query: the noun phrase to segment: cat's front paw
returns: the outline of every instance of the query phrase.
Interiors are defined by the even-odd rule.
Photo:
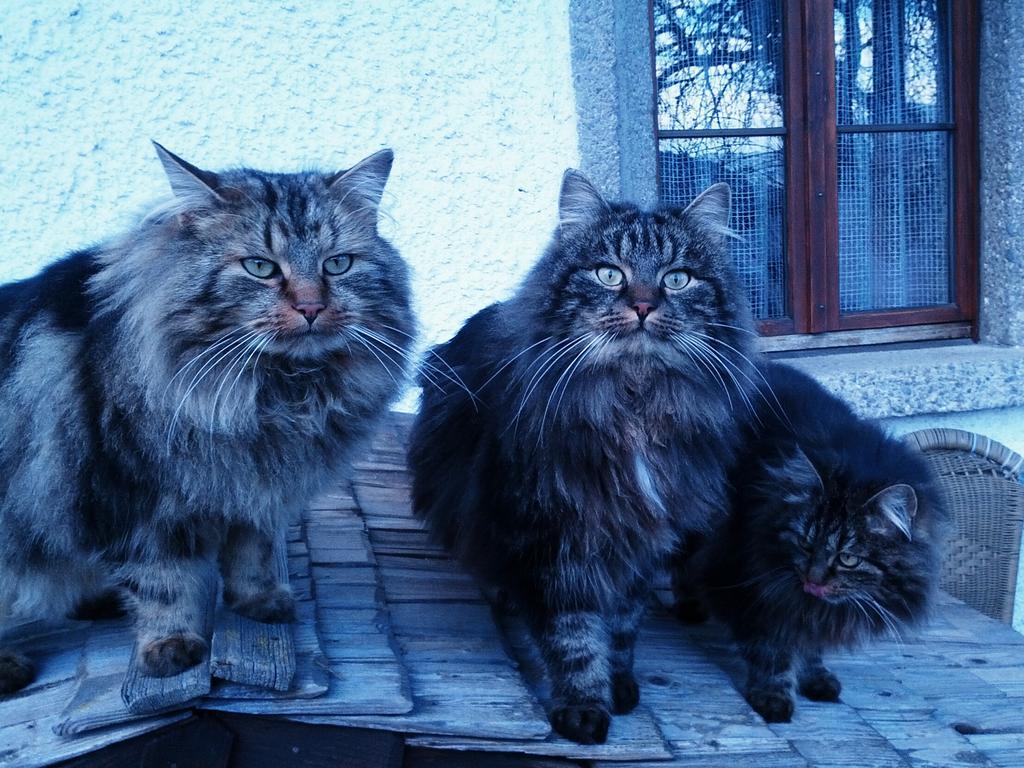
[[[551,724],[557,732],[569,739],[581,744],[603,744],[606,740],[611,718],[607,708],[601,703],[586,703],[584,704],[569,704],[556,706],[552,711],[550,717]]]
[[[794,700],[786,691],[772,688],[749,689],[746,694],[746,699],[753,709],[768,723],[790,722],[794,709]]]
[[[177,674],[200,663],[206,654],[208,647],[206,640],[194,632],[180,632],[146,642],[141,648],[138,661],[143,673],[152,676],[165,677]]]
[[[0,651],[0,695],[10,694],[27,686],[35,677],[35,667],[29,659],[22,654],[11,651]]]
[[[254,596],[241,599],[232,599],[226,594],[225,599],[229,607],[238,614],[263,623],[290,623],[295,621],[296,613],[294,597],[288,587],[279,585]]]
[[[639,686],[631,672],[613,674],[611,683],[613,704],[612,711],[616,714],[625,714],[630,712],[639,704],[640,698]]]
[[[841,683],[835,675],[825,668],[814,674],[800,679],[800,693],[810,700],[826,702],[838,702],[842,688]]]

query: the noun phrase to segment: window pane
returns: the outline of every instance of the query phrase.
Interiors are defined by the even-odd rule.
[[[840,311],[844,312],[901,308],[943,304],[951,301],[949,134],[943,131],[884,133],[840,133],[838,146]]]
[[[837,120],[839,125],[891,124],[944,122],[949,121],[947,3],[942,0],[834,0]]]
[[[783,222],[785,218],[784,157],[782,136],[736,138],[698,138],[661,141],[659,153],[662,199],[666,204],[685,205],[711,184],[721,181],[729,183],[732,189],[732,211],[730,224],[742,239],[731,243],[730,251],[750,297],[755,319],[787,317]]]
[[[761,128],[783,126],[781,18],[778,3],[767,0],[653,0],[659,126],[661,130]]]

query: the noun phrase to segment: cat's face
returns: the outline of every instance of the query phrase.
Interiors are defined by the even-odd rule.
[[[871,610],[872,601],[885,601],[888,594],[898,588],[899,567],[912,540],[913,520],[918,506],[914,489],[904,484],[894,484],[882,489],[853,487],[841,477],[820,474],[798,448],[798,453],[776,473],[780,507],[776,510],[774,531],[776,566],[791,570],[807,599],[834,603],[859,603]]]
[[[175,319],[184,336],[192,335],[210,343],[226,337],[225,355],[233,350],[311,360],[368,342],[364,334],[390,335],[387,325],[408,332],[402,310],[407,289],[406,267],[395,251],[377,233],[377,209],[392,162],[390,150],[376,153],[348,171],[336,174],[270,174],[247,170],[215,174],[195,168],[163,150],[160,154],[184,211],[178,218],[191,237],[189,259],[169,273],[175,304]]]
[[[711,187],[686,209],[646,213],[630,206],[609,205],[582,176],[568,171],[561,191],[559,232],[554,246],[531,277],[538,290],[538,311],[544,314],[546,328],[562,338],[590,338],[605,357],[642,356],[674,367],[688,362],[687,348],[708,346],[706,336],[730,338],[735,328],[748,328],[746,307],[730,265],[726,244],[730,191],[723,183]]]

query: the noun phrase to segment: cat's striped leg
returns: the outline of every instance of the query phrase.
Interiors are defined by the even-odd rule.
[[[565,586],[568,569],[562,566],[550,579],[536,585],[534,594],[525,596],[524,604],[532,630],[546,665],[552,688],[551,722],[556,731],[578,743],[591,744],[605,742],[610,721],[611,692],[610,687],[609,638],[605,619],[600,610],[601,602],[596,595],[583,595]],[[573,571],[575,584],[592,583],[577,570]]]
[[[619,599],[607,619],[611,650],[610,659],[613,712],[617,714],[628,713],[636,707],[640,698],[639,688],[633,673],[634,649],[641,622],[645,613],[649,587],[647,579],[636,579]]]
[[[228,529],[220,554],[220,567],[224,582],[224,602],[235,612],[261,622],[274,623],[295,621],[295,603],[289,586],[278,582],[274,574],[272,564],[274,540],[272,534],[261,531],[247,524],[232,524]]]
[[[139,664],[144,673],[162,677],[176,674],[199,663],[208,650],[208,643],[203,633],[210,597],[208,587],[212,565],[209,559],[198,555],[181,557],[164,555],[149,562],[133,561],[121,567],[135,621]]]
[[[748,677],[745,696],[749,704],[768,722],[790,722],[794,708],[792,657],[790,649],[764,638],[754,637],[740,641],[741,651],[748,665]]]
[[[807,698],[816,701],[838,702],[842,687],[839,679],[823,664],[820,649],[809,652],[805,652],[801,660],[801,666],[797,677],[800,693]]]

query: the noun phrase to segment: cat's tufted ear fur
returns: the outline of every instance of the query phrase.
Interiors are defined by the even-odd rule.
[[[900,483],[888,487],[880,491],[867,501],[865,506],[870,511],[874,513],[880,524],[873,526],[876,531],[885,532],[893,527],[905,536],[908,540],[912,540],[912,533],[913,521],[918,509],[918,501],[916,493],[910,485]]]
[[[156,141],[151,141],[161,162],[175,196],[181,203],[188,207],[201,207],[222,198],[218,191],[219,179],[216,173],[203,170],[191,164],[168,150]]]
[[[794,444],[787,453],[781,453],[772,461],[765,462],[768,482],[773,486],[764,490],[782,494],[782,500],[790,504],[803,504],[809,502],[816,494],[824,492],[824,483],[819,472],[798,444]]]
[[[564,172],[559,198],[559,225],[562,229],[577,226],[585,226],[591,224],[611,209],[601,194],[583,174],[573,169],[569,169]]]
[[[683,212],[682,216],[690,223],[709,235],[720,239],[735,238],[736,234],[729,226],[731,203],[731,191],[729,186],[722,181],[711,186],[695,198]]]
[[[328,176],[325,180],[329,189],[334,193],[339,206],[344,206],[346,211],[372,225],[376,225],[383,192],[393,164],[394,154],[391,149],[383,149],[367,157],[349,169]]]

